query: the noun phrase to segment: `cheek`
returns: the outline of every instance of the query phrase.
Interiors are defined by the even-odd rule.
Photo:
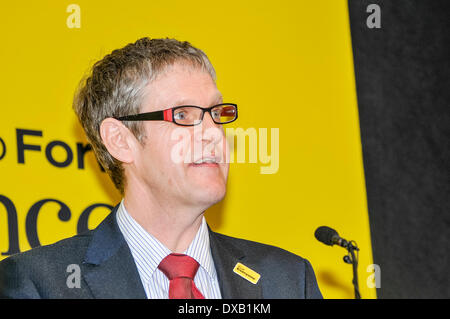
[[[170,139],[163,147],[168,151],[170,160],[172,164],[190,163],[192,160],[192,147],[193,143],[192,138],[190,131],[184,128],[176,128],[171,132]]]
[[[230,151],[228,140],[226,136],[224,135],[221,145],[222,157],[222,161],[227,164],[227,169],[228,171],[230,160]]]
[[[229,169],[229,165],[228,163],[219,164],[221,165],[221,170],[223,177],[223,178],[226,182],[228,175]]]
[[[156,189],[172,189],[176,188],[179,180],[184,178],[182,177],[183,172],[179,164],[178,164],[172,160],[171,155],[173,148],[167,141],[167,143],[159,142],[148,148],[144,158],[142,159],[147,162],[144,165],[145,172],[143,172],[147,177],[149,184]]]
[[[144,160],[151,166],[150,169],[162,171],[160,173],[168,174],[170,169],[179,161],[179,157],[182,153],[185,147],[182,139],[180,139],[180,134],[176,132],[174,133],[171,129],[166,126],[156,126],[147,132],[147,137],[145,141],[145,145]]]

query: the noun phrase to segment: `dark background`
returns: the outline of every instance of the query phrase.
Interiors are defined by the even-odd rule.
[[[449,71],[450,13],[448,0],[398,0],[374,1],[349,0],[349,8],[364,164],[374,260],[381,267],[381,288],[377,289],[378,298],[450,298],[450,234],[449,184],[450,90]],[[374,3],[381,7],[381,28],[369,29],[366,24],[366,18],[371,14],[366,12],[367,5]]]

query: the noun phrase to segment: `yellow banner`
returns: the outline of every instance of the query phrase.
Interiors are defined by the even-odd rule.
[[[99,166],[71,107],[74,91],[79,81],[93,63],[112,51],[145,36],[153,38],[170,37],[190,42],[208,55],[218,74],[218,87],[226,101],[239,104],[239,119],[229,127],[234,144],[226,199],[207,211],[207,221],[214,230],[228,235],[275,245],[307,258],[314,267],[321,291],[326,298],[353,298],[352,267],[341,260],[346,250],[321,244],[314,237],[314,230],[323,224],[336,228],[344,238],[356,240],[361,250],[359,256],[359,276],[362,298],[375,298],[375,289],[369,287],[372,257],[364,179],[347,5],[345,0],[311,1],[107,1],[53,1],[10,2],[3,4],[1,12],[2,47],[0,58],[2,96],[0,138],[0,251],[3,258],[10,254],[47,244],[95,227],[121,199],[108,177]]]

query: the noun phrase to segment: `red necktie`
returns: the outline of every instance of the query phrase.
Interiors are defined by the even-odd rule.
[[[172,253],[162,260],[158,267],[166,276],[170,280],[169,291],[169,299],[204,299],[204,297],[195,285],[193,279],[194,278],[199,266],[198,262],[192,258],[186,255]]]

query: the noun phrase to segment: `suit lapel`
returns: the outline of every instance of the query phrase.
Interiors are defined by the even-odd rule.
[[[222,297],[224,299],[258,299],[262,298],[261,283],[254,284],[245,279],[233,272],[234,268],[238,262],[252,266],[248,262],[244,253],[223,236],[214,232],[209,229],[210,237],[210,243],[211,251],[219,281]]]
[[[116,213],[118,206],[116,206],[108,217],[94,230],[92,239],[86,253],[82,271],[83,276],[91,291],[94,297],[103,299],[108,298],[131,298],[136,299],[147,298],[141,282],[140,277],[130,250],[116,222]]]

